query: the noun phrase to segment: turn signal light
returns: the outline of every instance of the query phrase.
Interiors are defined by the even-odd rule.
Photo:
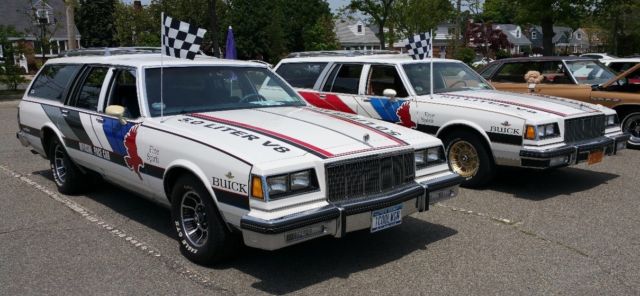
[[[531,125],[528,125],[526,126],[525,139],[534,140],[536,139],[536,131],[535,127]]]
[[[252,183],[251,181],[252,186],[251,187],[252,197],[264,200],[262,181],[260,177],[258,176],[252,176]]]

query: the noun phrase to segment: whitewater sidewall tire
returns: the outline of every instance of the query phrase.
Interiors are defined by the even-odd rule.
[[[49,153],[50,167],[54,182],[56,185],[59,192],[65,194],[75,194],[80,193],[86,190],[90,182],[88,176],[84,174],[70,158],[65,148],[57,138],[54,138],[49,145]]]
[[[446,154],[449,167],[455,172],[465,178],[461,186],[472,188],[482,187],[488,184],[494,177],[496,173],[496,165],[482,139],[477,135],[473,133],[465,131],[455,131],[445,137],[444,142],[446,146]]]
[[[194,263],[207,266],[224,261],[232,257],[237,249],[238,243],[238,237],[228,230],[213,201],[212,197],[199,180],[194,177],[185,175],[179,178],[173,187],[171,192],[172,210],[172,222],[177,234],[181,253],[188,259]]]

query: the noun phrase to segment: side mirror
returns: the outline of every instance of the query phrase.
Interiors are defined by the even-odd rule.
[[[390,100],[394,101],[397,94],[397,92],[393,89],[384,89],[383,92],[383,96],[388,97],[389,97]]]
[[[127,123],[125,119],[123,117],[125,110],[126,109],[122,106],[118,105],[111,105],[106,108],[105,113],[108,115],[113,116],[118,118],[120,123],[123,125]]]

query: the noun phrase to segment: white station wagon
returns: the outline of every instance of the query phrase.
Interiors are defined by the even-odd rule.
[[[192,261],[205,263],[227,258],[242,235],[245,244],[257,248],[273,250],[322,236],[342,237],[349,232],[365,229],[375,232],[401,223],[403,217],[415,212],[428,210],[429,204],[455,196],[462,178],[450,171],[446,163],[442,142],[437,138],[387,122],[309,107],[287,83],[261,64],[201,57],[193,61],[165,57],[162,69],[159,54],[67,57],[49,60],[34,79],[19,106],[19,140],[50,161],[53,178],[61,193],[74,193],[86,189],[88,176],[99,175],[111,182],[170,206],[182,253]]]
[[[454,60],[436,59],[433,66],[433,95],[431,95],[430,62],[426,60],[412,60],[408,55],[324,56],[290,58],[282,60],[276,67],[276,72],[298,90],[307,102],[318,107],[353,114],[358,114],[395,123],[437,136],[444,142],[450,167],[467,180],[462,184],[471,187],[486,184],[494,174],[496,165],[525,167],[542,169],[559,167],[585,162],[592,164],[602,161],[604,155],[611,155],[626,147],[629,136],[621,131],[615,110],[602,106],[549,96],[534,96],[496,91],[481,77],[462,62]]]

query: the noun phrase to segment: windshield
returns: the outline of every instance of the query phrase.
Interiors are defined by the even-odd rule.
[[[164,67],[163,72],[163,99],[161,103],[160,95],[161,91],[160,84],[161,68],[152,68],[146,69],[145,75],[147,99],[149,109],[152,117],[160,116],[162,109],[164,115],[173,115],[186,113],[238,109],[255,108],[273,106],[302,106],[306,105],[289,86],[270,71],[266,69],[254,67],[237,67],[204,66],[200,67]]]
[[[598,62],[591,60],[579,60],[575,61],[565,61],[570,71],[576,80],[578,84],[598,85],[602,84],[615,77],[615,74],[609,69],[603,65]]]
[[[466,90],[481,90],[492,89],[490,85],[474,71],[467,66],[461,63],[434,63],[433,67],[434,79],[434,93],[448,92]],[[430,63],[426,62],[412,63],[403,65],[404,70],[413,88],[417,95],[423,95],[430,94]]]

